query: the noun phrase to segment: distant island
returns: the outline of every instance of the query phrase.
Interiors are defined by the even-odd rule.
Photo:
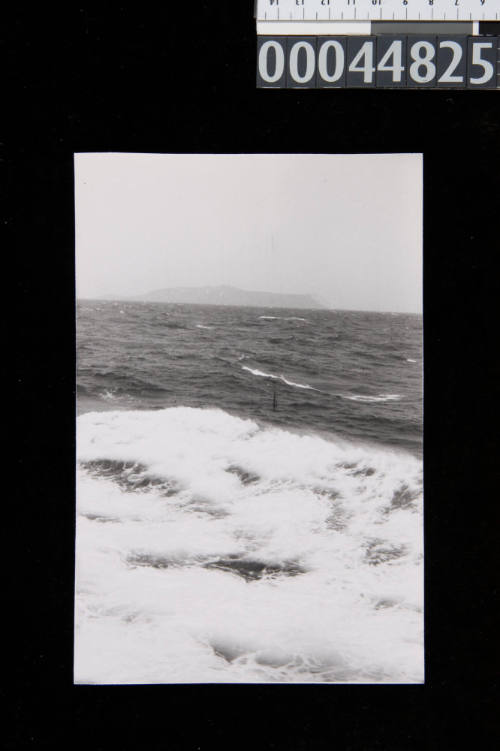
[[[324,309],[325,307],[310,295],[276,293],[244,290],[230,286],[223,285],[221,286],[187,287],[177,287],[154,290],[150,292],[127,298],[109,295],[107,299],[122,299],[149,302],[179,303],[234,306],[316,309]]]

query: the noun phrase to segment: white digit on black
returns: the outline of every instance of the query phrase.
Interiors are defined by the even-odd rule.
[[[301,41],[295,43],[292,47],[289,59],[290,73],[294,81],[298,83],[307,83],[313,77],[315,70],[315,52],[313,46],[307,42]],[[298,57],[301,50],[305,50],[306,56],[306,70],[304,75],[300,75],[298,67]]]
[[[258,63],[259,67],[259,72],[262,79],[268,83],[276,83],[282,76],[284,71],[285,59],[283,48],[277,41],[269,40],[262,44],[259,53]],[[269,52],[272,48],[275,53],[275,69],[273,74],[269,73]]]
[[[414,62],[410,65],[410,75],[413,81],[424,84],[432,81],[436,74],[436,66],[432,61],[435,56],[435,49],[433,44],[428,41],[421,40],[413,44],[410,51],[411,57]],[[420,71],[421,67],[425,68],[425,73],[421,76]],[[422,56],[422,50],[424,53]]]
[[[491,49],[493,44],[492,42],[473,42],[472,49],[472,64],[481,66],[484,71],[483,75],[479,77],[470,77],[470,83],[473,84],[478,85],[487,83],[494,76],[494,67],[490,61],[486,60],[481,57],[481,49]]]
[[[321,77],[325,82],[333,83],[339,80],[343,74],[345,61],[344,49],[339,41],[329,40],[321,45],[318,57],[318,70]],[[331,48],[334,52],[335,65],[332,75],[328,71],[328,53]]]
[[[401,82],[402,78],[402,73],[404,70],[402,63],[402,40],[396,40],[392,42],[380,61],[378,67],[378,71],[388,72],[392,72],[392,82]],[[392,65],[388,64],[392,58]]]
[[[365,41],[352,61],[349,66],[349,71],[354,72],[363,73],[363,79],[364,83],[371,83],[373,80],[373,73],[376,71],[373,65],[374,51],[374,45],[373,41]],[[363,59],[363,64],[360,68],[358,65]]]
[[[463,52],[462,46],[456,41],[447,40],[439,42],[440,48],[446,48],[451,49],[453,54],[452,59],[448,67],[439,79],[439,83],[462,83],[464,79],[462,75],[453,75],[454,72],[460,64],[462,58]]]

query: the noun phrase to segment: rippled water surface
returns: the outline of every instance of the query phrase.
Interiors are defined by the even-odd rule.
[[[419,682],[423,681],[421,318],[417,316],[316,310],[308,311],[88,301],[78,303],[78,449],[75,680],[82,683],[285,682]]]

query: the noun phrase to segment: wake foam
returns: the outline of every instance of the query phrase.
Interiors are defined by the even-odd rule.
[[[422,606],[422,462],[405,453],[353,444],[332,436],[301,435],[226,414],[223,410],[179,408],[151,411],[86,413],[78,418],[75,679],[77,683],[333,682],[419,682],[423,681]]]

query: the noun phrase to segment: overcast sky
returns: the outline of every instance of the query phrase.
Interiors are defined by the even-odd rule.
[[[75,155],[76,220],[76,286],[78,298],[96,298],[109,295],[132,295],[166,287],[228,284],[250,290],[310,294],[333,309],[422,312],[422,157],[418,154],[360,155],[201,155],[79,154]]]

